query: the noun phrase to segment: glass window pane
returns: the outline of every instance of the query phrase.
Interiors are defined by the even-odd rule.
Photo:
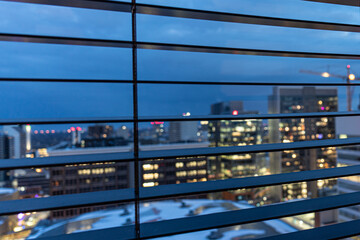
[[[104,79],[127,80],[132,80],[132,74],[131,49],[120,48],[100,47],[79,46],[48,44],[26,43],[5,42],[1,42],[0,46],[2,50],[0,54],[0,74],[1,78],[49,78],[72,79]]]
[[[251,49],[258,49],[307,52],[338,53],[358,54],[360,52],[354,47],[358,42],[360,33],[356,33],[336,31],[317,30],[298,28],[269,26],[248,24],[220,22],[218,21],[198,20],[172,17],[165,17],[142,14],[138,15],[138,41],[184,44],[207,46],[227,47]]]
[[[236,0],[215,0],[211,1],[203,0],[185,0],[181,1],[163,0],[140,0],[137,2],[142,3],[162,5],[195,9],[217,11],[245,14],[284,18],[309,20],[333,22],[356,24],[360,24],[360,18],[357,7],[345,6],[334,4],[329,4],[317,3],[309,1],[295,0],[287,1],[289,0],[243,0],[240,2]]]
[[[132,112],[132,97],[131,84],[117,83],[113,84],[109,83],[62,83],[58,82],[54,83],[48,82],[0,82],[0,89],[3,98],[1,105],[3,110],[0,115],[0,119],[32,119],[36,118],[40,119],[44,118],[57,119],[65,118],[108,117],[120,117],[131,116]],[[22,104],[18,104],[20,100]]]
[[[58,36],[107,39],[126,40],[131,40],[131,14],[127,13],[111,11],[98,10],[79,8],[63,7],[37,4],[2,2],[0,9],[1,16],[0,19],[0,31],[4,33],[9,33]]]

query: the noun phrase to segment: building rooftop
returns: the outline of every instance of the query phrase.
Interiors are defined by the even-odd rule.
[[[168,200],[164,201],[143,203],[140,208],[141,219],[141,223],[161,221],[166,220],[187,217],[192,217],[188,215],[196,216],[233,210],[254,208],[246,202],[237,202],[222,200],[194,199],[184,199],[176,201]],[[134,205],[126,205],[120,208],[114,209],[97,211],[83,214],[73,218],[44,226],[38,225],[27,239],[35,239],[39,237],[47,237],[56,235],[60,232],[72,233],[95,230],[114,227],[118,227],[134,223]],[[263,237],[272,235],[297,231],[298,230],[281,220],[270,220],[262,222],[243,225],[240,227],[233,227],[225,228],[220,230],[223,236],[217,239],[229,240],[235,237],[241,237],[250,236]],[[205,239],[215,230],[208,230],[195,233],[191,233],[161,238],[159,239],[183,239],[187,237]]]

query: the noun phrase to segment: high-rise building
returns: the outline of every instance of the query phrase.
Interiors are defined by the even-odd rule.
[[[170,143],[189,142],[193,142],[197,141],[198,135],[197,136],[198,130],[198,122],[196,121],[182,121],[180,122],[170,122],[169,131],[169,141]]]
[[[101,138],[105,138],[113,136],[114,132],[113,127],[109,125],[108,125],[96,124],[98,125],[90,126],[88,128],[87,136],[91,138],[95,138],[97,139]]]
[[[13,151],[14,150],[9,148],[12,146],[14,145],[9,142],[13,141],[13,138],[9,138],[8,136],[1,132],[0,135],[0,159],[9,159]],[[9,186],[10,184],[10,171],[0,171],[0,187]]]
[[[216,103],[211,105],[211,114],[214,115],[227,115],[231,114],[236,115],[240,112],[243,112],[243,101],[230,101],[226,102],[222,102]]]
[[[14,149],[9,148],[12,147],[13,147],[13,143],[10,142],[14,139],[12,138],[11,138],[7,135],[6,135],[2,132],[0,132],[0,159],[9,159],[13,154]]]
[[[0,135],[0,159],[21,158],[26,157],[26,136],[25,129],[20,126],[4,126]],[[11,171],[0,171],[0,186],[11,187]]]
[[[209,133],[209,141],[212,147],[232,146],[253,145],[262,143],[262,120],[248,119],[250,120],[233,120],[209,121],[208,125]],[[211,157],[208,158],[209,164],[209,179],[219,179],[239,177],[252,176],[259,174],[263,171],[265,171],[265,153],[250,153],[247,154]],[[233,115],[257,113],[255,112],[245,112],[243,108],[243,101],[231,101],[227,102],[222,102],[211,105],[211,115]],[[254,197],[254,191],[249,190],[241,192],[239,198],[252,200]]]
[[[336,112],[338,109],[338,102],[337,89],[333,88],[298,87],[290,88],[291,87],[284,88],[274,87],[273,94],[269,98],[269,113],[294,113],[317,112]],[[307,140],[330,139],[335,137],[335,119],[330,117],[323,117],[321,118],[303,118],[273,119],[269,120],[269,138],[271,143],[281,142],[285,143],[290,142],[294,142]],[[300,150],[291,150],[270,154],[270,163],[271,173],[289,172],[336,167],[336,153],[335,148],[329,147],[327,148]],[[317,183],[299,183],[283,186],[282,191],[278,192],[276,198],[288,200],[301,198],[316,197],[318,192],[318,188],[334,186],[334,181],[330,180],[324,180]]]
[[[72,143],[71,141],[72,146],[79,145],[82,143],[82,135],[83,131],[81,127],[71,127],[69,130],[71,131],[71,135]],[[100,135],[102,135],[98,132],[95,134],[93,132],[91,133],[95,135],[99,134]],[[93,136],[89,136],[89,138],[93,139],[94,138]],[[92,128],[94,126],[92,126],[88,128]]]
[[[121,137],[125,140],[128,140],[130,137],[130,130],[127,126],[123,125],[124,126],[119,127],[116,132],[117,137]]]
[[[10,138],[9,149],[10,147],[10,154],[9,158],[24,158],[26,155],[26,145],[27,147],[26,140],[26,131],[23,127],[19,126],[4,126],[3,129],[4,133]]]
[[[360,137],[360,117],[356,116],[357,117],[342,117],[337,119],[336,124],[336,131],[339,138],[343,138]],[[342,147],[337,149],[337,166],[340,167],[351,166],[360,164],[360,146],[350,146],[348,147]],[[338,194],[343,194],[360,191],[360,176],[350,176],[348,177],[339,178],[337,182],[337,186]],[[360,219],[360,208],[358,204],[357,206],[353,206],[339,209],[338,212],[338,220],[342,222]]]
[[[50,188],[49,173],[48,169],[35,168],[37,169],[23,169],[14,171],[13,176],[12,186],[19,191],[19,198],[23,199],[24,198],[35,198],[39,197],[48,196]]]
[[[28,123],[25,127],[26,141],[26,152],[30,152],[32,147],[31,146],[31,127]]]
[[[147,128],[145,128],[139,131],[139,138],[140,144],[146,145],[151,144],[164,144],[168,143],[168,138],[164,122],[156,121],[155,122],[151,122],[151,127]]]

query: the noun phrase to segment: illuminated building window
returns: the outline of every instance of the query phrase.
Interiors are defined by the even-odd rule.
[[[199,170],[197,171],[198,175],[206,175],[206,170]]]
[[[109,168],[105,168],[105,173],[114,173],[116,169],[113,167]]]
[[[146,182],[148,183],[143,183],[143,187],[151,187],[159,185],[158,184],[158,182]]]
[[[92,169],[91,172],[93,174],[103,174],[104,173],[104,169],[102,168],[95,168],[97,169]]]
[[[81,169],[79,170],[78,171],[78,175],[90,175],[91,174],[91,170],[89,169]]]
[[[158,169],[159,165],[157,164],[144,164],[143,166],[143,170],[147,171],[156,170]]]
[[[176,168],[183,168],[184,167],[184,163],[182,162],[176,162],[176,165],[175,163]]]
[[[185,171],[179,171],[181,172],[176,172],[176,177],[183,177],[187,176],[187,172]]]
[[[192,171],[188,171],[187,175],[188,173],[188,176],[193,176],[197,175],[197,171],[195,170],[190,170]]]
[[[196,167],[197,165],[196,161],[191,161],[193,162],[189,162],[185,165],[188,167]]]
[[[205,166],[206,165],[206,161],[204,160],[205,161],[201,161],[197,162],[197,166]]]
[[[147,180],[158,179],[159,175],[158,173],[151,173],[147,174],[144,174],[143,176],[144,180]]]

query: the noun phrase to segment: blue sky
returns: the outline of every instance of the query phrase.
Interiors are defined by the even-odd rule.
[[[246,48],[360,54],[360,33],[335,32],[219,22],[138,15],[138,40]],[[299,69],[307,69],[317,71],[325,71],[328,64],[331,72],[346,74],[345,65],[351,64],[353,71],[360,74],[360,62],[353,60],[305,59],[178,52],[146,50],[138,50],[139,80],[186,80],[237,81],[322,81],[326,80],[315,76],[300,74]],[[111,116],[128,116],[132,114],[132,93],[130,84],[15,83],[3,82],[0,86],[2,97],[0,118],[106,117]],[[7,77],[122,79],[131,80],[131,50],[111,48],[0,42],[0,77]],[[20,3],[0,2],[0,32],[129,40],[131,39],[131,16],[127,13],[35,5]],[[271,87],[238,87],[154,85],[139,85],[139,115],[177,115],[188,111],[194,114],[209,114],[211,103],[229,100],[244,100],[246,110],[267,111],[267,97],[271,92]],[[298,0],[184,0],[180,1],[160,0],[143,0],[139,2],[212,10],[227,11],[247,14],[360,24],[360,8],[307,2]],[[340,98],[339,102],[340,110],[345,110],[345,92],[343,86],[339,91]],[[356,89],[354,99],[354,108],[358,103],[359,89]],[[332,78],[325,81],[338,81]]]

